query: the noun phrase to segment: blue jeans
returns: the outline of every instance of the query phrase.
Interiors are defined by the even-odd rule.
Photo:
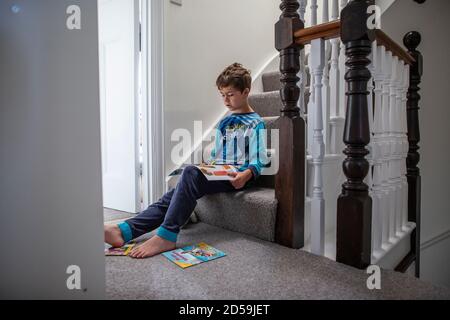
[[[125,243],[157,228],[157,235],[172,242],[176,242],[181,227],[187,222],[194,210],[197,204],[197,200],[206,195],[224,192],[239,191],[233,187],[230,181],[209,181],[197,167],[193,166],[188,166],[183,171],[176,188],[164,194],[162,198],[134,217],[124,222],[119,224]],[[252,184],[252,180],[250,180],[241,190],[245,189]]]

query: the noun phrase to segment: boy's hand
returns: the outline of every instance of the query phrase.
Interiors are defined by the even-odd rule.
[[[235,189],[239,189],[243,188],[248,181],[253,177],[253,174],[251,170],[250,169],[244,170],[246,171],[235,173],[230,173],[229,176],[234,177],[234,179],[230,180],[231,183]]]

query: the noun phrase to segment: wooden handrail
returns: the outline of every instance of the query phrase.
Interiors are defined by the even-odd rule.
[[[415,59],[398,44],[392,39],[384,32],[381,30],[377,29],[376,32],[376,39],[378,46],[384,46],[388,51],[392,52],[394,56],[396,56],[402,60],[406,63],[410,65],[414,65],[412,64],[415,63]]]
[[[303,29],[297,31],[294,35],[296,39],[296,43],[302,45],[310,44],[313,40],[322,38],[327,39],[338,38],[340,35],[340,20],[335,21],[326,23]]]
[[[340,20],[334,21],[299,30],[294,34],[296,43],[300,45],[305,45],[310,44],[313,40],[322,38],[327,40],[340,37],[341,29],[341,24]],[[385,33],[381,30],[376,30],[376,41],[379,46],[384,46],[386,50],[392,52],[394,56],[396,56],[411,66],[416,60],[405,50]]]

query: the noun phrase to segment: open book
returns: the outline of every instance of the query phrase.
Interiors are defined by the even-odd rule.
[[[189,246],[163,253],[164,256],[179,266],[184,269],[201,263],[206,262],[222,257],[226,256],[225,253],[214,248],[203,242],[196,245]]]
[[[218,165],[202,164],[197,165],[193,165],[200,170],[209,181],[223,181],[232,180],[235,178],[229,175],[232,173],[236,173],[238,172],[237,168],[231,165]],[[185,166],[172,172],[169,176],[176,176],[181,174]]]

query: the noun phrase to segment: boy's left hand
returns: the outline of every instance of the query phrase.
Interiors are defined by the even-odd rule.
[[[248,181],[253,177],[253,174],[251,170],[250,169],[244,170],[246,171],[235,173],[230,173],[229,176],[234,177],[234,179],[230,180],[231,183],[235,189],[239,189],[243,188]]]

